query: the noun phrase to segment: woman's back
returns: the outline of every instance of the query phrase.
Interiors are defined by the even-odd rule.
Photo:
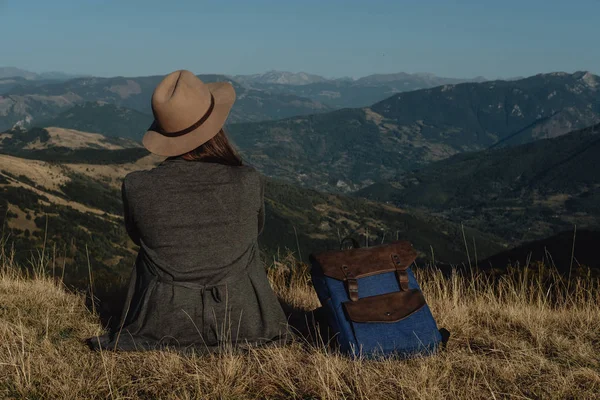
[[[194,281],[200,284],[214,284],[233,274],[238,274],[245,268],[263,223],[264,214],[262,210],[263,200],[261,176],[252,168],[247,166],[231,166],[215,163],[187,161],[182,159],[168,159],[153,170],[130,173],[125,179],[123,189],[127,210],[127,226],[134,236],[140,237],[145,245],[154,251],[157,257],[164,262],[175,280]]]

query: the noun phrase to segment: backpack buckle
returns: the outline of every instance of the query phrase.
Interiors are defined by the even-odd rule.
[[[358,282],[352,271],[349,270],[347,265],[342,265],[341,268],[344,274],[345,278],[345,284],[348,295],[351,301],[356,301],[359,299],[358,292]]]
[[[393,262],[396,269],[396,275],[400,289],[404,291],[409,291],[409,281],[408,274],[406,270],[409,267],[404,265],[403,264],[398,254],[394,253],[391,257]]]

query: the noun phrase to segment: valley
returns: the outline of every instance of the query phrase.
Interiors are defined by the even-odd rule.
[[[124,160],[119,148],[93,149],[103,162],[99,164],[92,159],[65,156],[66,160],[53,159],[41,149],[38,153],[29,153],[27,159],[11,155],[0,155],[0,213],[6,241],[14,244],[17,258],[23,263],[43,244],[65,263],[65,276],[76,284],[84,285],[88,273],[82,266],[90,262],[94,270],[99,272],[96,280],[110,286],[126,279],[135,256],[134,245],[127,237],[122,222],[122,208],[120,190],[121,180],[128,172],[155,167],[163,160],[147,153]],[[260,239],[265,259],[293,250],[301,260],[307,260],[310,253],[337,247],[342,237],[350,234],[359,239],[363,245],[373,245],[399,239],[410,239],[419,251],[421,259],[426,260],[434,254],[437,259],[455,263],[463,262],[465,252],[463,235],[477,243],[477,250],[482,257],[492,255],[507,249],[506,244],[500,238],[466,227],[462,229],[460,225],[407,208],[400,208],[363,199],[298,187],[275,179],[269,179],[266,189],[266,228]],[[48,128],[26,133],[29,143],[20,142],[26,148],[59,128]],[[71,137],[65,134],[65,142],[49,149],[65,148]],[[85,150],[74,148],[72,154]],[[80,137],[87,137],[85,133],[77,132]]]
[[[600,228],[600,217],[598,205],[600,154],[600,123],[556,138],[541,140],[519,146],[460,154],[429,165],[419,170],[400,174],[391,182],[374,184],[357,192],[358,196],[402,206],[417,207],[447,218],[483,228],[513,242],[532,240],[552,235],[563,229],[571,229],[574,225]]]

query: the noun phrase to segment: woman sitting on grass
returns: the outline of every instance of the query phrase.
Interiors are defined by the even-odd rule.
[[[142,140],[149,152],[168,158],[154,169],[127,174],[122,187],[126,228],[130,237],[140,248],[132,275],[119,329],[106,335],[87,339],[93,349],[144,350],[166,347],[212,352],[231,344],[237,347],[252,345],[279,344],[289,341],[291,337],[283,310],[269,284],[259,253],[257,239],[264,226],[264,183],[257,170],[243,164],[222,129],[235,99],[234,87],[227,82],[205,84],[188,70],[172,72],[157,86],[151,99],[155,121]]]

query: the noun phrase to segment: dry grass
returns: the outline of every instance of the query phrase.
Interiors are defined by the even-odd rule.
[[[121,146],[106,141],[106,137],[104,135],[57,127],[47,127],[45,128],[49,135],[49,140],[43,143],[38,139],[24,147],[24,149],[45,149],[53,147],[66,147],[72,149],[95,148],[100,148],[110,150],[124,149],[125,147],[140,147],[139,144],[132,140],[123,141]]]
[[[289,347],[251,350],[248,354],[226,349],[222,354],[202,357],[186,356],[168,352],[128,353],[91,353],[83,343],[83,339],[101,331],[96,318],[85,308],[83,296],[69,293],[57,282],[41,273],[43,265],[38,264],[38,273],[28,278],[22,276],[9,257],[4,254],[0,276],[0,398],[90,399],[95,398],[238,399],[253,398],[384,399],[405,398],[409,399],[598,398],[600,391],[600,318],[598,281],[577,280],[568,285],[555,275],[514,271],[495,285],[480,276],[463,277],[455,274],[447,279],[437,271],[423,270],[418,275],[437,322],[453,333],[447,350],[433,357],[406,361],[351,361],[323,347],[308,345],[300,340]],[[306,266],[300,266],[292,257],[275,261],[269,273],[274,288],[283,300],[305,310],[318,307],[318,301],[309,283]]]
[[[61,186],[71,180],[64,172],[64,169],[58,165],[36,160],[29,160],[2,154],[0,157],[0,170],[5,171],[16,176],[22,175],[28,178],[36,184],[49,190],[59,191]]]

